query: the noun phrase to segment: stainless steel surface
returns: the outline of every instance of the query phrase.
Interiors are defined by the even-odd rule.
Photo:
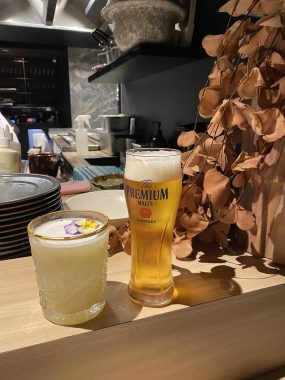
[[[12,25],[16,25],[47,28],[45,14],[45,8],[52,10],[52,5],[55,6],[54,12],[54,16],[52,19],[52,24],[53,28],[58,29],[86,31],[91,32],[95,27],[94,23],[85,16],[85,10],[89,0],[58,0],[56,4],[52,4],[55,0],[29,0],[25,1],[21,0],[1,0],[0,5],[0,20],[1,24]]]
[[[126,150],[126,138],[124,133],[116,132],[109,132],[103,129],[100,130],[98,129],[100,137],[100,149],[101,151],[110,155],[117,155]]]
[[[89,0],[85,10],[86,15],[99,27],[102,29],[102,25],[104,31],[107,26],[107,24],[103,18],[102,19],[101,12],[102,8],[106,5],[107,1],[108,0]]]
[[[62,152],[75,152],[76,150],[75,139],[75,134],[74,130],[70,129],[56,129],[52,128],[54,129],[49,129],[49,136]],[[99,141],[95,139],[96,133],[94,130],[94,136],[91,129],[91,131],[88,130],[88,150],[91,151],[96,151],[100,150],[100,148]]]
[[[122,115],[101,115],[101,128],[108,132],[128,132],[130,127],[130,121],[131,117],[130,116]]]
[[[29,200],[31,201],[36,199],[40,196],[47,195],[55,190],[60,188],[59,181],[55,178],[43,175],[33,174],[13,174],[9,175],[0,175],[0,210],[4,205],[5,207],[18,203],[25,202]]]
[[[53,45],[64,44],[70,46],[77,46],[95,48],[98,46],[91,35],[91,32],[97,27],[101,27],[104,21],[101,17],[100,12],[104,4],[87,8],[89,4],[89,0],[0,0],[0,19],[1,41],[17,41],[31,43],[37,43],[40,34],[43,38],[44,42],[53,43]],[[94,12],[90,12],[92,8],[96,8],[95,17]],[[43,31],[48,31],[49,36]],[[99,17],[96,16],[99,12]],[[6,26],[7,30],[3,27]]]
[[[54,21],[55,13],[57,4],[57,0],[46,0],[43,4],[43,20],[44,20],[46,25],[52,25]]]

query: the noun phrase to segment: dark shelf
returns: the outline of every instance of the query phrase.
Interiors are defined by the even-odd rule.
[[[0,108],[13,109],[32,109],[48,111],[54,111],[57,109],[53,106],[42,106],[30,104],[20,104],[11,106],[3,105],[0,104]]]
[[[30,77],[10,77],[0,76],[0,82],[1,80],[1,79],[10,80],[8,79],[13,80],[34,80],[38,81],[41,80],[45,80],[47,81],[51,79],[55,79],[55,77],[53,76],[46,76],[42,75],[44,76],[32,77],[34,78]]]
[[[94,81],[98,83],[128,83],[155,74],[172,69],[178,66],[187,64],[202,58],[204,57],[194,49],[190,47],[177,47],[155,44],[141,44],[127,51],[108,65],[93,74],[88,78],[88,82]]]

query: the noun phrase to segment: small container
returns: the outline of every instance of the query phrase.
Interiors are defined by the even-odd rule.
[[[91,179],[91,183],[95,186],[100,188],[104,190],[121,189],[123,189],[124,185],[124,176],[120,174],[110,174],[106,175],[100,176],[93,178],[95,179]]]
[[[28,155],[29,169],[30,173],[33,173],[49,175],[55,177],[57,176],[58,170],[60,165],[60,161],[59,156],[57,153],[29,153]]]
[[[11,149],[10,144],[10,139],[6,137],[3,128],[0,128],[0,174],[4,174],[19,173],[20,171],[20,156],[18,151],[16,150]]]

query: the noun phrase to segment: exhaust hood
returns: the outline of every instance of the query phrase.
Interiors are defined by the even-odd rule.
[[[0,0],[0,41],[32,43],[46,43],[55,45],[62,44],[67,46],[90,47],[96,48],[97,44],[91,35],[91,33],[95,28],[102,27],[103,22],[100,13],[107,0],[8,0]]]

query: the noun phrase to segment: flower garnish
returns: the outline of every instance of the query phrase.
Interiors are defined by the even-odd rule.
[[[72,222],[64,226],[65,233],[69,235],[75,236],[76,235],[86,234],[94,231],[98,226],[98,222],[89,219],[83,220],[74,219]]]

